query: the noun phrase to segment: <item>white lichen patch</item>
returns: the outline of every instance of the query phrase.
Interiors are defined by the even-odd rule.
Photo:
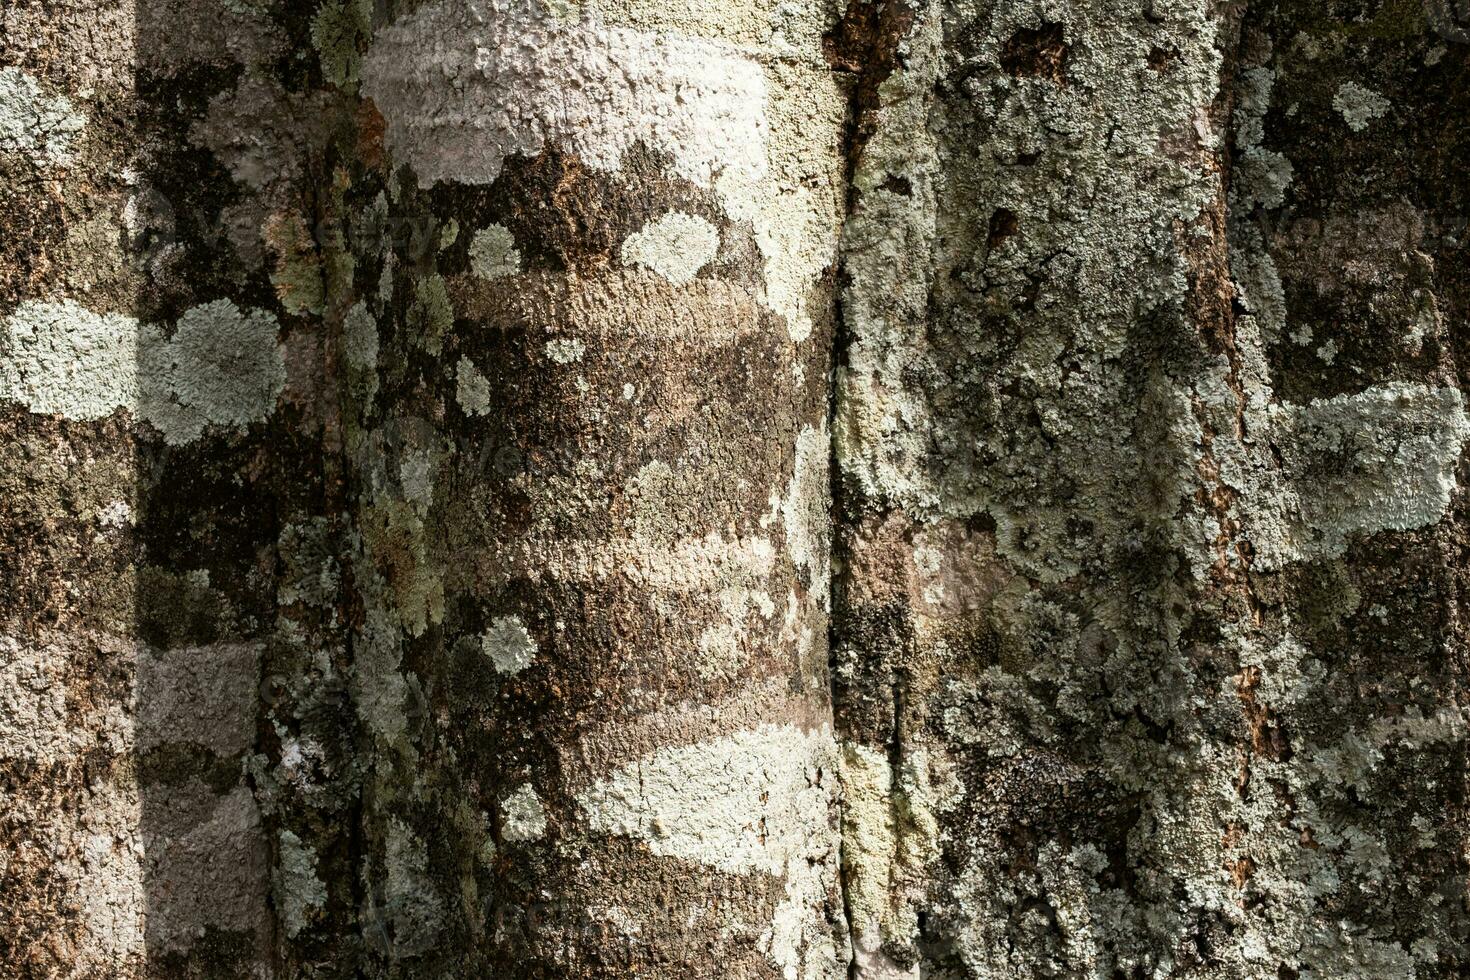
[[[512,233],[503,225],[493,224],[474,233],[469,249],[469,260],[472,273],[480,279],[490,281],[513,275],[521,269],[521,252],[516,248]]]
[[[789,862],[809,844],[811,835],[825,832],[831,824],[831,785],[823,786],[819,774],[834,767],[837,754],[828,730],[806,731],[790,726],[766,725],[697,744],[665,748],[618,770],[578,795],[577,800],[594,830],[644,840],[655,854],[697,862],[735,875],[760,871],[783,876]]]
[[[764,725],[695,744],[664,748],[623,767],[578,795],[577,800],[593,830],[642,840],[655,855],[691,861],[735,875],[763,873],[785,879],[784,895],[758,945],[787,976],[797,977],[803,962],[812,976],[828,976],[818,966],[837,962],[834,940],[820,912],[836,878],[837,835],[833,825],[836,749],[829,730],[806,731],[792,726]]]
[[[538,646],[522,621],[516,615],[494,618],[489,629],[481,637],[482,650],[491,661],[498,673],[512,675],[520,672],[533,663]]]
[[[97,521],[105,527],[117,529],[130,525],[133,518],[131,506],[124,500],[115,500],[110,503],[97,514]]]
[[[158,328],[123,315],[92,312],[70,300],[55,302],[26,301],[0,324],[0,398],[25,404],[30,411],[81,420],[101,419],[120,407],[150,422],[173,445],[197,440],[207,425],[243,426],[270,415],[285,385],[285,359],[274,315],[262,310],[243,311],[225,299],[190,308],[180,317],[172,338],[165,338]]]
[[[623,19],[618,12],[561,20],[539,4],[505,4],[473,0],[424,6],[380,33],[364,64],[364,89],[386,116],[388,142],[425,182],[491,183],[510,155],[534,156],[555,145],[596,171],[617,171],[629,149],[638,143],[669,156],[672,175],[715,190],[730,217],[753,224],[764,265],[763,305],[785,318],[791,339],[800,342],[812,333],[807,295],[815,278],[834,260],[840,213],[840,168],[832,136],[841,126],[847,104],[829,70],[778,58],[763,66],[752,48],[699,38],[689,25],[728,20],[744,36],[753,25],[764,42],[799,23],[805,58],[821,65],[819,35],[831,12],[824,7],[784,4],[760,18],[739,6],[722,11],[707,5],[671,13],[680,30],[656,29],[670,20],[671,5],[652,5],[649,16],[632,18],[649,29],[612,25]]]
[[[1335,93],[1332,102],[1333,108],[1341,114],[1349,127],[1355,132],[1363,132],[1372,121],[1385,116],[1391,108],[1391,103],[1382,95],[1355,82],[1350,81],[1342,84]]]
[[[531,4],[463,0],[426,5],[382,31],[363,62],[363,87],[387,120],[387,137],[397,159],[411,164],[422,181],[494,182],[509,155],[537,156],[547,146],[561,147],[595,170],[616,171],[626,152],[639,142],[671,155],[674,173],[706,187],[721,166],[759,172],[763,167],[765,85],[757,65],[728,48],[697,39],[557,20]]]
[[[1281,453],[1287,484],[1280,501],[1280,525],[1267,518],[1258,522],[1263,532],[1254,536],[1266,568],[1291,560],[1311,560],[1343,554],[1352,535],[1389,530],[1409,530],[1434,524],[1446,513],[1455,484],[1455,471],[1470,428],[1459,389],[1394,382],[1353,394],[1280,407],[1273,412],[1273,442]]]
[[[67,164],[73,159],[75,138],[85,128],[85,121],[68,98],[63,95],[48,95],[39,80],[15,67],[0,68],[0,153],[20,153],[37,164]]]
[[[456,366],[456,400],[467,415],[484,415],[489,413],[491,407],[490,386],[488,379],[468,358],[461,356]]]
[[[805,425],[799,434],[795,450],[795,468],[779,507],[792,562],[807,572],[809,588],[819,603],[825,605],[829,595],[830,566],[829,549],[830,492],[829,483],[829,441],[825,423],[818,429]]]
[[[86,421],[107,416],[120,406],[135,411],[140,401],[140,331],[147,329],[130,317],[112,313],[94,313],[68,299],[57,302],[24,301],[4,321],[0,336],[0,397],[25,404],[33,412]]]
[[[671,211],[629,236],[622,244],[621,257],[624,264],[645,266],[676,285],[683,285],[693,280],[701,269],[715,258],[721,242],[717,229],[706,220],[678,211]]]
[[[581,360],[585,353],[585,346],[576,338],[556,338],[546,342],[544,349],[549,359],[558,364],[564,365],[573,363]]]
[[[504,799],[500,803],[501,821],[501,836],[505,841],[520,843],[539,839],[545,834],[547,822],[544,806],[531,783],[524,783]]]

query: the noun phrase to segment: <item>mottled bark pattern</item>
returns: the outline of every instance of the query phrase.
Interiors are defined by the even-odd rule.
[[[1465,970],[1464,729],[1459,460],[1467,429],[1456,367],[1455,312],[1463,319],[1465,45],[1418,5],[1255,4],[1245,11],[1190,3],[936,4],[920,9],[854,175],[855,201],[844,237],[844,360],[836,433],[841,485],[834,675],[844,750],[844,869],[860,976],[1458,977]]]
[[[320,0],[14,0],[0,10],[0,975],[25,978],[156,977],[1321,978],[1458,977],[1470,970],[1467,899],[1464,397],[1470,293],[1470,23],[1453,0],[1219,3],[1209,0]]]

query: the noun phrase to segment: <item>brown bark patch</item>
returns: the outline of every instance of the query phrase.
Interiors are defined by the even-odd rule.
[[[1015,77],[1041,77],[1062,86],[1067,86],[1066,69],[1070,49],[1065,41],[1063,24],[1058,23],[1043,23],[1038,29],[1020,29],[1006,41],[1001,53],[1002,70]]]

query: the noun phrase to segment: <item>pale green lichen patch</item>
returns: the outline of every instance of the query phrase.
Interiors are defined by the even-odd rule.
[[[466,415],[484,415],[489,413],[491,408],[491,394],[489,381],[481,371],[466,357],[461,356],[456,366],[456,400]]]
[[[350,372],[350,379],[355,394],[364,409],[372,403],[378,388],[377,363],[380,343],[376,321],[365,302],[360,300],[348,309],[343,321],[343,354]]]
[[[521,263],[521,252],[516,248],[512,233],[502,224],[493,224],[474,233],[469,249],[470,270],[476,277],[489,281],[512,275],[519,271]]]
[[[1355,82],[1349,81],[1342,84],[1333,96],[1332,105],[1343,117],[1350,129],[1357,133],[1367,129],[1371,122],[1386,115],[1391,110],[1391,103],[1380,94]]]
[[[533,786],[529,782],[520,786],[501,802],[501,835],[504,840],[515,843],[523,843],[539,839],[545,834],[547,823],[544,807]]]
[[[939,857],[939,827],[923,754],[895,769],[886,752],[850,742],[842,746],[840,775],[843,803],[844,887],[855,944],[861,957],[886,944],[909,946],[918,938],[917,914],[926,884],[928,864]]]
[[[652,270],[676,285],[683,285],[692,281],[703,267],[715,259],[720,243],[719,233],[707,220],[678,211],[670,211],[631,235],[622,243],[620,255],[626,265],[641,265]]]
[[[415,342],[425,350],[436,356],[441,352],[443,339],[453,325],[454,311],[444,278],[438,274],[432,274],[418,281],[415,285],[414,301],[408,312],[407,322]]]
[[[547,342],[544,348],[549,359],[558,364],[564,365],[573,363],[581,360],[585,353],[585,347],[579,339],[573,338],[556,338]]]
[[[491,661],[498,673],[512,675],[524,670],[533,663],[538,646],[521,620],[514,616],[496,617],[481,639],[482,650]]]
[[[273,314],[262,310],[242,311],[229,300],[219,300],[189,309],[180,317],[173,337],[165,344],[143,350],[143,415],[164,433],[170,443],[186,442],[198,437],[205,425],[240,426],[265,418],[273,409],[285,383],[284,351],[277,341],[278,324]]]
[[[146,329],[131,317],[110,313],[94,313],[68,299],[58,302],[25,301],[3,322],[0,350],[0,397],[25,404],[33,412],[84,420],[105,417],[120,406],[135,410],[139,402],[139,362],[140,330]]]
[[[1388,530],[1408,530],[1433,524],[1446,513],[1455,484],[1455,471],[1470,428],[1459,389],[1393,382],[1358,393],[1277,408],[1273,415],[1273,441],[1281,454],[1288,484],[1281,500],[1280,538],[1273,541],[1272,526],[1263,519],[1257,545],[1267,568],[1288,559],[1308,560],[1342,555],[1352,535]]]
[[[577,796],[593,829],[645,841],[655,854],[690,860],[734,874],[762,871],[778,875],[830,824],[831,786],[824,788],[817,773],[834,768],[835,750],[829,731],[804,731],[793,727],[768,725],[692,745],[664,748],[617,771]]]
[[[317,854],[291,830],[282,830],[279,835],[279,858],[273,878],[275,904],[280,913],[287,936],[294,937],[307,927],[316,913],[324,907],[327,899],[326,887],[317,875]]]
[[[0,153],[19,153],[38,164],[65,164],[73,160],[75,139],[85,127],[85,121],[70,100],[62,95],[47,95],[39,80],[15,67],[0,68]]]
[[[197,440],[207,425],[242,426],[269,416],[285,384],[285,360],[274,315],[262,310],[243,311],[225,299],[190,308],[180,317],[172,338],[165,338],[158,328],[123,315],[94,313],[68,299],[57,302],[26,301],[5,319],[0,335],[0,398],[21,402],[32,411],[82,420],[97,419],[121,407],[150,422],[173,445]]]

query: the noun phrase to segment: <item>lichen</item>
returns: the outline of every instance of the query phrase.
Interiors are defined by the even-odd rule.
[[[317,877],[317,854],[293,832],[287,828],[279,833],[278,861],[273,878],[274,901],[288,937],[295,937],[310,924],[314,917],[325,905],[327,897],[326,885]]]
[[[521,263],[521,252],[516,248],[513,235],[504,225],[493,224],[474,233],[469,249],[469,258],[472,274],[484,280],[491,281],[512,275],[519,271]]]
[[[491,391],[489,381],[479,369],[466,357],[462,356],[456,366],[456,400],[464,412],[469,415],[487,415],[491,409]]]
[[[77,111],[72,101],[63,95],[47,95],[38,79],[14,67],[0,68],[0,153],[22,154],[37,165],[70,163],[74,158],[77,139],[85,127],[85,120]]]
[[[412,636],[422,636],[429,625],[442,622],[445,602],[444,588],[439,566],[430,558],[425,521],[408,501],[379,496],[369,507],[364,508],[360,522],[364,545],[375,566],[383,570],[393,594],[392,606],[403,628]]]
[[[343,355],[349,370],[349,380],[358,403],[364,411],[370,407],[376,395],[379,384],[377,370],[379,339],[377,324],[365,301],[359,300],[348,309],[343,321]]]
[[[415,282],[414,298],[406,319],[414,342],[429,353],[436,356],[441,353],[443,340],[453,325],[454,310],[444,278],[436,272]]]
[[[836,881],[837,837],[833,822],[836,750],[829,730],[806,731],[790,726],[766,725],[694,744],[662,748],[616,771],[576,796],[591,829],[642,840],[655,855],[691,861],[734,875],[766,874],[785,879],[785,897],[774,912],[770,928],[761,936],[760,946],[786,976],[798,976],[803,961],[821,977],[819,963],[833,969],[839,960],[832,932],[821,911]]]
[[[278,324],[273,314],[262,310],[242,311],[229,300],[218,300],[188,309],[178,321],[173,335],[166,344],[142,348],[143,413],[173,444],[196,439],[205,425],[240,426],[262,419],[272,411],[285,385],[284,351],[277,341]]]
[[[444,929],[444,900],[434,886],[426,844],[402,819],[393,818],[388,822],[383,859],[384,905],[381,913],[391,925],[392,953],[401,958],[423,954],[438,940]]]
[[[1332,98],[1332,105],[1343,117],[1350,129],[1358,133],[1366,130],[1371,122],[1386,115],[1391,110],[1391,103],[1380,94],[1353,81],[1343,82]]]
[[[481,640],[482,649],[498,673],[509,675],[517,674],[533,663],[538,646],[520,619],[514,616],[504,616],[495,618]]]
[[[612,26],[619,16],[561,19],[536,4],[482,6],[443,2],[423,5],[379,33],[363,64],[364,87],[386,118],[388,142],[424,183],[492,184],[511,155],[534,156],[545,147],[559,147],[595,171],[615,172],[637,143],[670,156],[670,175],[713,189],[731,220],[752,224],[766,277],[760,302],[784,318],[792,341],[805,341],[814,327],[807,297],[818,277],[834,260],[842,197],[835,139],[845,108],[835,77],[821,66],[820,32],[828,12],[822,5],[786,5],[762,19],[740,14],[729,26],[739,35],[758,23],[763,29],[762,43],[776,55],[765,68],[746,47],[706,40],[691,32]],[[647,10],[632,21],[710,23],[713,12],[702,6],[692,18],[661,8]],[[448,104],[442,82],[446,74],[458,80]],[[486,49],[506,54],[492,59],[480,57]],[[791,44],[799,37],[803,49],[797,58]]]
[[[808,587],[820,605],[825,606],[829,598],[830,564],[828,534],[830,499],[828,466],[830,447],[826,426],[819,428],[804,426],[799,434],[795,448],[794,471],[780,505],[783,525],[793,563],[806,572]]]
[[[323,75],[327,82],[340,88],[349,88],[358,82],[361,63],[360,44],[372,33],[372,0],[324,0],[313,17],[310,31],[312,43],[318,53]]]
[[[679,211],[670,211],[628,237],[622,244],[620,254],[624,264],[645,266],[677,286],[691,282],[702,268],[714,260],[720,244],[719,232],[705,220]]]
[[[275,265],[270,274],[270,279],[283,306],[290,313],[320,315],[323,311],[325,292],[321,259],[304,218],[297,211],[273,214],[266,222],[262,231],[265,242],[276,255]]]
[[[1282,456],[1285,485],[1253,520],[1253,538],[1263,568],[1277,567],[1288,561],[1312,560],[1342,555],[1353,535],[1423,527],[1441,519],[1449,505],[1460,455],[1470,429],[1459,389],[1393,382],[1353,394],[1278,407],[1272,414],[1272,441]]]
[[[68,299],[57,302],[26,301],[4,320],[0,341],[0,397],[25,404],[32,411],[83,420],[102,418],[121,407],[150,422],[170,444],[185,444],[200,437],[208,425],[242,427],[271,414],[285,385],[285,362],[274,315],[262,310],[242,311],[229,300],[218,300],[188,309],[178,320],[172,336],[166,339],[158,328],[123,315],[94,313]]]
[[[501,838],[512,843],[523,843],[540,839],[546,833],[547,821],[544,807],[532,784],[524,783],[501,801]]]
[[[924,753],[900,766],[897,772],[887,753],[856,743],[842,744],[840,775],[842,790],[844,891],[858,957],[874,957],[883,946],[912,949],[919,937],[918,914],[928,883],[928,865],[939,857],[939,826]],[[870,967],[864,976],[878,972]]]
[[[581,341],[573,336],[568,338],[555,338],[546,342],[544,348],[548,358],[554,363],[564,365],[580,361],[585,353],[585,347]]]

